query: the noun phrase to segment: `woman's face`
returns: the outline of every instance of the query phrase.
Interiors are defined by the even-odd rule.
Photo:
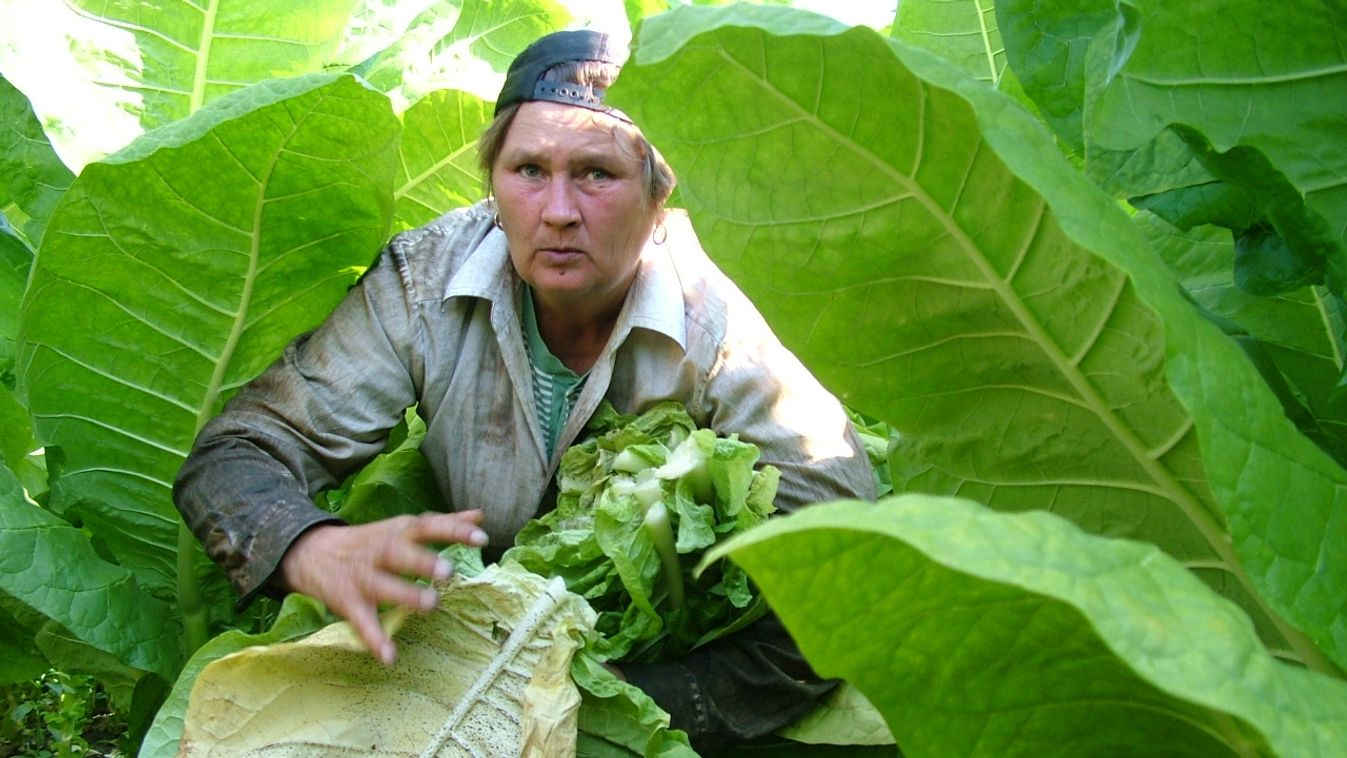
[[[654,226],[655,208],[647,194],[635,127],[609,115],[574,106],[547,102],[525,102],[519,107],[493,167],[493,190],[515,268],[546,304],[555,306],[573,303],[609,308],[620,305],[637,271],[640,253]]]

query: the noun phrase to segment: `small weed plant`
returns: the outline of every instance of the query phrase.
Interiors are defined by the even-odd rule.
[[[52,670],[34,680],[16,683],[0,688],[0,701],[3,705],[3,719],[0,723],[0,757],[63,758],[71,756],[123,756],[117,740],[125,731],[122,725],[123,719],[112,707],[105,689],[92,676],[74,675]]]

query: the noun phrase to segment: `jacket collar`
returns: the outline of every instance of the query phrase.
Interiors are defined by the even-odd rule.
[[[671,256],[677,255],[684,246],[698,244],[684,213],[670,212],[665,223],[669,233],[665,243],[658,245],[648,241],[641,255],[641,266],[614,330],[623,337],[633,328],[642,328],[665,335],[686,350],[686,328],[682,282]],[[492,228],[446,283],[444,298],[467,297],[480,298],[493,302],[493,312],[503,305],[509,305],[509,311],[518,314],[519,279],[511,263],[504,233],[499,228]]]

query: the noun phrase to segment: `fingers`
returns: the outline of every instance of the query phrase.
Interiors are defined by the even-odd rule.
[[[369,560],[378,570],[396,575],[405,575],[428,578],[439,578],[442,574],[446,579],[448,575],[442,560],[435,551],[427,547],[424,540],[419,537],[420,528],[413,516],[377,523],[379,530],[371,536],[358,559]]]
[[[433,610],[438,604],[438,593],[431,587],[410,582],[397,575],[383,572],[371,572],[363,579],[366,583],[360,594],[377,605],[400,605],[423,611]]]
[[[452,564],[426,545],[433,544],[464,544],[477,547],[487,544],[487,536],[480,526],[480,510],[465,514],[429,513],[414,517],[403,517],[378,523],[388,530],[377,559],[378,564],[387,571],[442,581],[452,574]]]
[[[412,528],[416,541],[424,543],[459,543],[480,547],[487,543],[487,535],[480,527],[482,512],[477,510],[455,513],[425,513],[413,518],[415,522]]]
[[[452,565],[427,545],[457,543],[480,546],[488,539],[480,527],[483,515],[479,510],[459,513],[436,513],[399,517],[357,526],[322,525],[309,530],[293,543],[282,560],[282,577],[291,589],[313,597],[347,620],[375,657],[388,666],[396,657],[395,647],[380,625],[378,611],[381,605],[403,605],[425,611],[438,606],[437,592],[404,579],[409,576],[443,580],[452,575]]]
[[[406,606],[422,611],[433,610],[438,604],[438,593],[432,588],[415,584],[400,577],[372,566],[368,567],[353,566],[344,568],[328,568],[330,581],[315,585],[311,593],[326,603],[331,610],[348,621],[368,650],[384,665],[393,665],[397,656],[396,647],[382,627],[378,611],[385,606]]]
[[[397,654],[396,647],[381,626],[376,607],[366,604],[362,604],[343,609],[332,607],[335,612],[347,619],[363,643],[376,659],[386,666],[391,666],[396,660]]]

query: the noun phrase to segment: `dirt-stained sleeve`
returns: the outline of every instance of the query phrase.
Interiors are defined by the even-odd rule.
[[[413,322],[396,260],[387,252],[317,329],[294,340],[268,370],[244,387],[199,434],[176,479],[173,494],[177,508],[210,557],[224,568],[243,605],[259,592],[276,589],[268,584],[290,544],[308,527],[337,520],[313,504],[313,494],[332,485],[381,451],[390,429],[398,423],[415,397],[412,374]]]

